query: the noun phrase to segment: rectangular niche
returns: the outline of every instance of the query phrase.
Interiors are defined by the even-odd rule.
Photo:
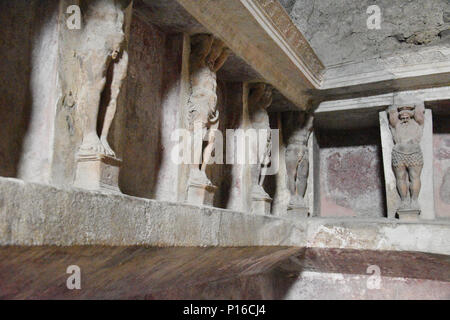
[[[376,121],[368,121],[364,123],[355,122],[348,126],[343,122],[339,125],[329,125],[331,120],[337,123],[336,119],[345,118],[347,113],[333,112],[334,116],[325,118],[320,115],[316,118],[315,130],[319,151],[320,170],[319,175],[319,189],[320,217],[348,217],[377,218],[386,216],[386,198],[384,188],[384,180],[381,141],[378,127]]]
[[[438,218],[450,219],[450,100],[449,100],[426,103],[426,107],[432,109],[433,115],[433,144],[434,192],[434,198],[436,217]]]

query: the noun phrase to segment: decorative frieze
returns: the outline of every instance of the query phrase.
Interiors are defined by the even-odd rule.
[[[282,5],[276,0],[255,0],[254,2],[272,22],[274,27],[278,29],[280,36],[291,46],[307,67],[318,79],[321,79],[321,75],[325,68],[306,39],[294,23]]]

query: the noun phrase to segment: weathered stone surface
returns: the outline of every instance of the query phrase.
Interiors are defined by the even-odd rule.
[[[0,4],[0,20],[4,30],[0,46],[6,57],[0,63],[0,118],[4,123],[0,130],[0,176],[20,177],[24,180],[0,178],[0,298],[331,298],[449,298],[450,213],[450,169],[448,165],[448,115],[450,60],[448,41],[448,3],[443,0],[430,0],[420,9],[417,1],[381,1],[382,30],[365,30],[369,0],[333,2],[329,1],[281,0],[329,65],[322,81],[324,68],[307,42],[276,0],[135,0],[80,0],[83,28],[74,31],[66,27],[66,8],[73,0],[17,1]],[[262,178],[260,162],[254,176],[249,165],[210,165],[205,171],[218,192],[193,197],[200,206],[163,201],[185,201],[188,180],[188,166],[175,164],[171,158],[173,131],[186,127],[187,114],[196,112],[209,121],[220,113],[219,130],[256,127],[282,128],[280,111],[305,109],[323,101],[316,112],[316,130],[308,144],[309,177],[305,192],[306,173],[293,165],[281,166],[279,175]],[[435,159],[427,163],[421,196],[427,195],[422,214],[437,220],[386,220],[377,113],[397,100],[399,91],[409,90],[433,109],[434,133],[428,123],[424,154]],[[123,157],[123,167],[91,167],[82,178],[76,176],[77,153],[81,144],[82,155],[90,152]],[[254,82],[272,83],[276,88],[272,107],[256,115],[249,94]],[[83,291],[70,291],[65,288],[66,268],[73,263],[81,266]],[[297,214],[286,214],[289,201],[286,180],[301,171],[302,180],[294,189],[305,198],[291,206]],[[196,59],[198,32],[213,40],[208,60]],[[368,266],[380,266],[382,287],[377,293],[368,289]],[[216,73],[225,45],[235,51],[221,73]],[[98,183],[120,186],[126,194],[109,194]],[[258,208],[252,210],[252,188],[259,186]],[[76,178],[76,185],[100,190],[96,192],[69,188]],[[301,218],[309,212],[323,217]],[[129,76],[125,78],[129,53]],[[283,158],[286,152],[280,139]]]
[[[303,233],[289,222],[282,219],[273,219],[266,217],[256,217],[241,213],[225,210],[136,198],[124,195],[110,195],[101,193],[65,190],[36,184],[27,184],[18,180],[1,178],[1,211],[0,244],[33,245],[130,245],[173,246],[205,246],[278,245],[282,243],[288,244],[296,238],[299,242]]]
[[[443,12],[449,10],[449,3],[444,0],[415,1],[391,0],[383,0],[375,2],[368,0],[357,1],[351,0],[345,0],[338,3],[332,0],[298,0],[294,1],[282,1],[294,22],[304,34],[326,66],[352,61],[358,61],[377,56],[409,51],[414,51],[417,45],[435,45],[440,43],[439,31],[448,29],[449,25],[446,19],[447,15]],[[368,7],[375,4],[380,7],[381,13],[381,29],[368,30],[367,23],[369,16],[366,12]],[[396,35],[401,35],[400,39],[405,39],[400,41]]]
[[[109,157],[101,155],[91,156],[78,158],[76,175],[74,183],[74,187],[90,190],[108,192],[120,192],[118,184],[120,167],[121,161],[113,157]]]
[[[272,246],[325,247],[351,249],[406,251],[417,251],[441,254],[450,254],[449,228],[450,224],[443,222],[402,223],[385,219],[337,219],[315,218],[299,221],[267,216],[258,216],[226,210],[136,198],[124,195],[109,195],[96,192],[57,189],[52,187],[36,184],[32,184],[9,178],[0,178],[0,245],[139,245],[162,246]]]
[[[300,221],[267,216],[257,216],[225,210],[135,198],[123,195],[108,195],[96,192],[67,190],[0,177],[0,283],[4,284],[1,293],[1,298],[186,298],[203,289],[210,293],[198,297],[226,297],[232,292],[241,297],[275,297],[275,288],[268,284],[283,279],[278,276],[266,283],[265,274],[278,265],[292,273],[302,269],[311,271],[364,274],[368,263],[381,264],[384,276],[450,281],[447,257],[450,253],[450,224],[438,223],[403,223],[381,219],[365,220],[312,218]],[[75,264],[82,268],[82,290],[68,291],[65,286],[67,266]],[[220,294],[215,292],[215,282],[220,282],[231,290]],[[249,291],[241,289],[242,282],[255,287]],[[289,259],[301,262],[293,266]],[[406,269],[414,261],[414,268]],[[260,281],[268,286],[259,287]],[[36,270],[42,270],[37,278]]]

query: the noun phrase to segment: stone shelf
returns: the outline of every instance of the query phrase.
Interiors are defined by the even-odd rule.
[[[408,251],[450,255],[450,221],[442,220],[408,223],[386,218],[373,219],[351,218],[326,218],[314,217],[295,221],[287,218],[274,216],[259,216],[210,207],[206,207],[144,199],[121,194],[115,195],[73,189],[65,190],[9,178],[0,178],[0,245],[37,246],[49,245],[64,246],[87,245],[126,246],[142,245],[156,247],[228,247],[261,246],[309,247],[366,250]]]

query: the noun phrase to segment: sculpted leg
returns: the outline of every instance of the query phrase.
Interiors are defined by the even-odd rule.
[[[106,83],[107,57],[98,53],[94,53],[82,61],[82,72],[81,76],[82,86],[80,93],[79,107],[82,121],[82,143],[79,149],[79,153],[104,153],[104,148],[100,141],[97,132],[97,123],[100,103],[101,95]]]
[[[108,106],[107,107],[103,126],[100,139],[107,155],[115,157],[115,153],[110,146],[107,140],[108,134],[113,120],[116,112],[117,104],[117,98],[119,94],[122,83],[126,76],[128,64],[128,56],[125,51],[120,61],[116,64],[114,66],[112,83],[111,84],[111,98]]]
[[[414,208],[418,208],[419,207],[418,202],[418,197],[420,192],[421,186],[421,181],[420,177],[422,170],[423,166],[413,166],[408,168],[410,181],[410,191],[412,203],[412,207]]]
[[[297,195],[303,199],[306,191],[307,185],[307,181],[309,170],[309,160],[307,159],[308,155],[309,154],[305,153],[301,161],[299,162],[297,171],[296,180],[296,187]]]
[[[396,177],[397,183],[397,188],[400,195],[401,201],[401,208],[406,208],[409,206],[406,202],[408,195],[408,174],[405,166],[401,165],[403,166],[394,167],[394,172]]]
[[[270,160],[272,144],[271,141],[270,131],[267,131],[267,142],[260,159],[262,159],[261,164],[259,176],[259,180],[258,182],[261,187],[264,183],[264,182],[266,175],[267,168],[270,164]]]
[[[101,93],[104,87],[106,80],[105,76],[95,81],[88,81],[83,87],[81,94],[81,103],[80,108],[83,115],[83,128],[82,126],[83,138],[82,144],[80,147],[80,152],[97,153],[104,153],[104,148],[99,139],[96,128],[97,128],[97,122]]]
[[[208,134],[208,140],[207,145],[204,150],[203,163],[202,161],[201,171],[205,172],[206,168],[206,167],[209,163],[212,156],[212,151],[214,147],[215,140],[215,136],[214,136],[219,125],[219,124],[218,120],[217,122],[211,125]]]
[[[286,152],[286,159],[287,181],[287,186],[292,196],[295,195],[296,188],[295,185],[295,178],[297,167],[297,163],[298,161],[297,156],[299,149],[299,148],[288,147],[287,151]]]
[[[199,169],[199,165],[202,164],[202,159],[203,141],[205,133],[205,128],[202,122],[198,121],[200,122],[196,122],[193,124],[194,130],[194,135],[193,140],[194,148],[193,153],[194,157],[193,162],[193,167],[197,169],[198,170]]]

